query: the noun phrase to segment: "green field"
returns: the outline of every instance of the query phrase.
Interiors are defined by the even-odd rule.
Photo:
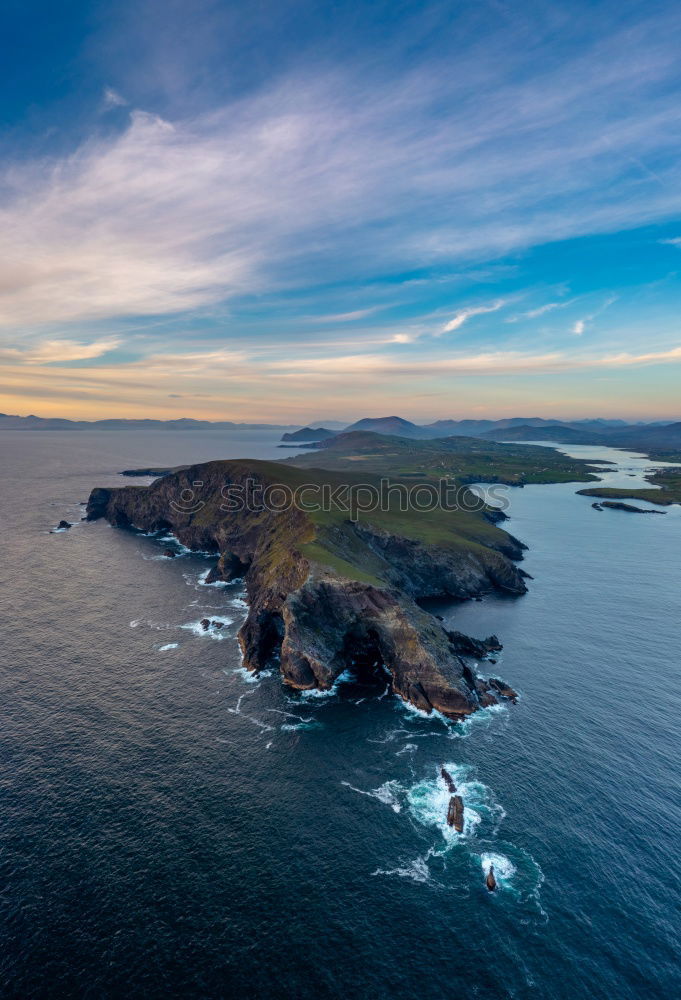
[[[191,516],[194,526],[242,526],[244,531],[261,531],[268,541],[261,551],[260,566],[273,581],[293,568],[297,551],[312,563],[346,578],[381,586],[389,580],[390,568],[377,543],[369,542],[365,527],[374,538],[397,538],[457,557],[463,557],[497,570],[505,555],[518,555],[517,544],[489,517],[489,509],[477,502],[476,509],[469,509],[474,498],[467,485],[476,481],[517,486],[534,483],[588,482],[597,479],[587,462],[568,458],[551,448],[481,441],[464,437],[417,441],[367,432],[357,432],[332,438],[329,446],[283,461],[237,460],[219,461],[193,467],[205,482],[205,506]],[[261,486],[286,489],[295,499],[286,511],[273,519],[270,512],[249,511],[247,518],[223,510],[222,484],[242,483],[251,478]],[[433,492],[443,481],[453,485],[444,506]],[[411,501],[419,487],[431,492],[431,502],[425,506]],[[171,471],[149,466],[143,474],[160,473],[159,485],[170,481],[161,473]],[[195,473],[189,468],[184,474],[191,480]]]
[[[373,474],[402,478],[423,477],[430,478],[451,477],[460,483],[495,482],[516,485],[547,483],[596,481],[598,477],[593,472],[593,463],[567,457],[552,448],[519,444],[501,444],[463,436],[429,440],[416,440],[380,435],[370,432],[354,432],[331,439],[327,446],[288,460],[286,464],[300,468],[342,470],[352,471],[362,468]]]
[[[681,468],[679,469],[660,469],[645,477],[649,482],[659,488],[591,488],[578,491],[582,495],[611,499],[634,499],[648,501],[657,505],[669,505],[681,502]]]

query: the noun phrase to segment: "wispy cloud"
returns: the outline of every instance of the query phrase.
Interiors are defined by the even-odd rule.
[[[31,162],[23,155],[0,176],[0,256],[14,262],[0,289],[0,323],[11,327],[135,315],[175,314],[208,306],[241,294],[403,270],[419,265],[483,261],[540,243],[668,219],[681,212],[681,160],[668,154],[679,113],[676,91],[670,84],[677,70],[679,23],[672,13],[627,25],[568,50],[546,65],[500,36],[489,37],[484,61],[475,48],[457,53],[456,73],[443,73],[437,60],[418,63],[394,78],[374,81],[367,101],[361,78],[350,69],[279,78],[278,83],[203,113],[163,118],[136,109],[120,134],[97,133],[70,154]],[[656,180],[642,175],[631,157],[653,165]],[[475,312],[454,315],[448,333],[457,329]],[[124,97],[108,87],[108,105],[120,107]]]
[[[558,351],[537,354],[515,351],[497,351],[424,360],[414,358],[399,362],[379,355],[351,355],[333,358],[315,358],[267,364],[267,369],[273,373],[280,372],[280,377],[291,378],[313,374],[317,378],[346,376],[393,379],[403,377],[457,375],[479,375],[542,374],[605,368],[641,367],[653,364],[681,361],[681,346],[661,351],[636,354],[623,352],[598,355],[573,355]]]
[[[574,335],[579,336],[583,335],[587,327],[587,325],[591,323],[617,301],[617,296],[611,295],[604,301],[602,305],[593,312],[586,316],[575,321],[572,326],[571,331]]]
[[[28,346],[24,348],[0,347],[0,358],[10,361],[33,365],[44,365],[74,361],[89,360],[101,357],[120,346],[121,340],[109,338],[87,343],[81,343],[70,340],[44,340],[32,346]]]
[[[465,308],[458,311],[451,320],[444,325],[437,335],[440,335],[458,330],[471,318],[480,315],[498,311],[505,304],[503,299],[492,304]]]
[[[353,322],[367,317],[377,312],[380,307],[372,307],[344,313],[314,316],[309,318],[312,321],[322,323],[340,323]]]
[[[103,94],[102,102],[105,109],[109,109],[117,107],[122,107],[127,106],[129,102],[119,93],[113,87],[105,87]]]
[[[505,322],[510,323],[516,323],[525,320],[532,320],[545,315],[555,310],[564,308],[572,304],[575,300],[571,299],[563,301],[554,301],[507,318]]]

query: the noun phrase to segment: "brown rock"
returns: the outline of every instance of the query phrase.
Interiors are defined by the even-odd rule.
[[[508,684],[497,678],[490,678],[489,683],[499,694],[515,703],[517,700],[518,695]]]
[[[453,826],[458,833],[463,833],[464,825],[464,806],[462,797],[459,795],[453,795],[450,799],[447,816],[447,822],[449,826]]]
[[[441,770],[441,775],[447,787],[448,791],[452,794],[456,793],[456,785],[448,771],[442,765]]]

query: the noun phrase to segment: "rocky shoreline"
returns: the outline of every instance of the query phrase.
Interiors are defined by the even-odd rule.
[[[343,517],[327,523],[295,507],[281,511],[224,511],[223,487],[280,482],[283,474],[309,482],[310,474],[266,462],[236,460],[201,464],[173,472],[148,485],[93,490],[87,505],[87,520],[105,519],[115,527],[174,533],[180,543],[190,549],[215,552],[219,558],[207,581],[244,579],[250,611],[238,635],[246,669],[257,672],[275,661],[286,684],[298,689],[330,689],[348,665],[364,675],[388,675],[394,693],[420,710],[457,720],[503,699],[515,700],[514,691],[497,678],[480,679],[462,655],[483,659],[501,647],[495,636],[483,641],[447,632],[436,618],[420,607],[417,600],[428,597],[472,598],[497,590],[519,595],[526,591],[523,572],[515,564],[524,548],[512,536],[478,516],[485,544],[474,537],[464,545],[460,535],[438,543],[390,531],[368,519],[355,522]],[[201,504],[189,512],[176,502],[200,482]]]

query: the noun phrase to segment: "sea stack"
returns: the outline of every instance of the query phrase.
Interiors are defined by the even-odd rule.
[[[459,795],[453,795],[450,799],[447,816],[447,822],[449,826],[453,826],[458,833],[463,833],[464,825],[464,806],[462,797]]]
[[[497,887],[497,883],[494,874],[494,866],[490,864],[490,867],[486,877],[486,885],[487,889],[491,892],[495,891]]]

